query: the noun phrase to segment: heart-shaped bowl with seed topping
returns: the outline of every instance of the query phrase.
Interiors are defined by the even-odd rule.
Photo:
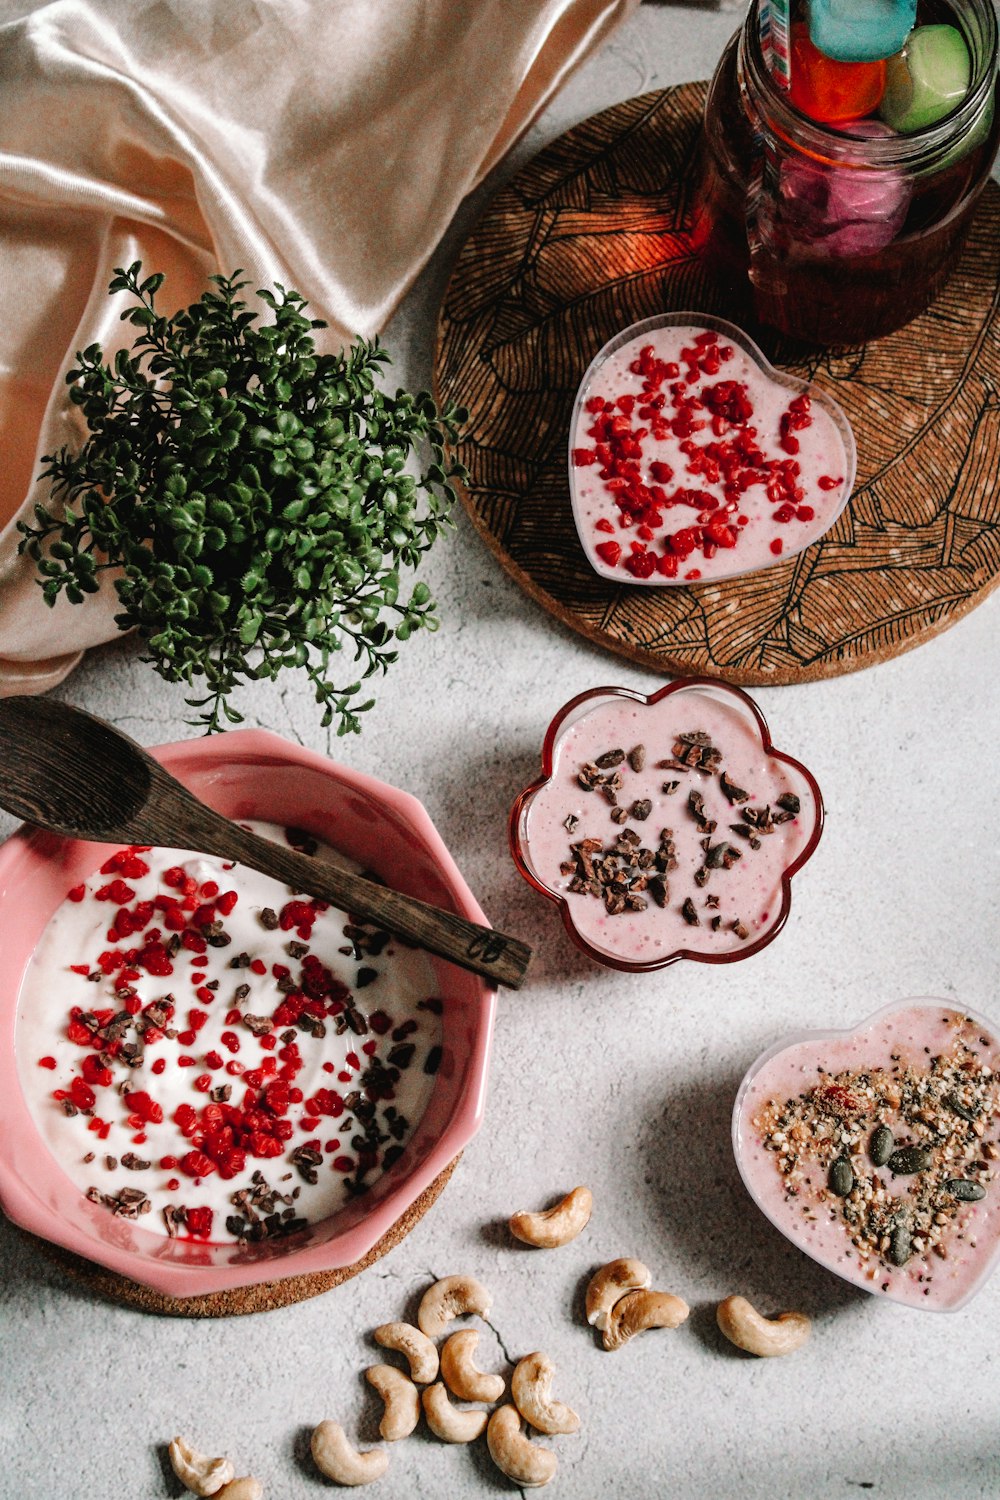
[[[856,447],[850,423],[840,405],[819,386],[772,366],[750,336],[726,320],[696,312],[661,314],[622,330],[597,353],[580,384],[570,424],[569,481],[574,522],[589,564],[605,579],[619,584],[655,587],[714,582],[785,562],[813,543],[832,527],[850,500],[856,469]]]
[[[773,746],[766,721],[754,701],[740,689],[704,678],[675,681],[650,695],[619,687],[601,687],[579,694],[559,711],[544,736],[541,778],[519,795],[510,814],[509,833],[513,858],[525,880],[558,906],[572,940],[598,962],[626,971],[657,970],[680,959],[722,964],[753,956],[776,937],[790,914],[791,880],[815,851],[823,827],[823,803],[818,783],[803,764]]]
[[[830,1271],[864,1289],[909,1306],[937,1311],[958,1310],[981,1288],[1000,1260],[1000,1030],[990,1022],[946,1000],[919,998],[887,1006],[848,1031],[807,1031],[781,1039],[752,1064],[738,1091],[733,1114],[733,1147],[743,1182],[758,1207],[790,1241]]]
[[[0,849],[0,1203],[8,1217],[44,1239],[169,1297],[191,1299],[285,1278],[319,1277],[318,1291],[383,1252],[418,1217],[481,1122],[496,994],[485,982],[366,923],[247,869],[181,850],[126,848],[62,839],[23,827]],[[482,913],[423,807],[411,796],[267,732],[239,730],[153,750],[158,760],[207,804],[309,854],[328,855],[397,889],[482,923]]]

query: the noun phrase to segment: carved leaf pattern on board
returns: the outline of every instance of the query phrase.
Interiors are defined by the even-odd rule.
[[[635,98],[584,121],[545,149],[498,194],[460,253],[441,309],[435,375],[438,395],[470,408],[470,427],[456,454],[471,472],[464,499],[473,521],[507,571],[552,614],[593,641],[662,673],[714,673],[748,686],[834,676],[900,653],[956,621],[1000,581],[1000,189],[989,183],[955,274],[924,316],[889,337],[846,350],[805,353],[776,337],[761,340],[769,359],[825,387],[844,406],[858,439],[858,473],[851,505],[825,538],[792,561],[748,577],[687,589],[645,589],[609,583],[587,565],[572,522],[567,473],[568,430],[576,387],[597,350],[624,326],[666,310],[697,309],[735,317],[732,297],[710,280],[690,241],[689,220],[705,84],[690,84]]]

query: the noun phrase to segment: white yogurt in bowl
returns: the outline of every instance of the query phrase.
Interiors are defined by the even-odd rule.
[[[112,852],[96,874],[72,887],[48,923],[25,972],[17,1006],[15,1050],[21,1087],[38,1131],[68,1178],[94,1203],[163,1237],[229,1243],[280,1238],[329,1217],[368,1189],[399,1159],[431,1097],[442,1054],[440,1010],[434,967],[426,954],[253,871],[185,851],[128,849]],[[308,836],[257,822],[257,832],[301,846]]]

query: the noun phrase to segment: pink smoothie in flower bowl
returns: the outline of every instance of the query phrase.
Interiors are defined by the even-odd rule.
[[[914,999],[886,1007],[848,1031],[803,1031],[781,1039],[752,1065],[738,1091],[733,1117],[733,1150],[746,1187],[759,1208],[791,1242],[841,1278],[904,1305],[937,1311],[958,1310],[981,1288],[1000,1260],[1000,1031],[989,1021],[944,999]]]
[[[823,802],[815,778],[799,761],[774,748],[766,722],[753,700],[742,690],[703,678],[673,682],[648,696],[629,689],[604,686],[579,695],[561,709],[547,730],[542,750],[543,776],[517,798],[510,817],[510,847],[519,870],[534,888],[557,904],[572,940],[598,962],[626,971],[656,970],[683,958],[710,963],[730,963],[756,954],[776,937],[789,915],[792,878],[814,852],[823,828]]]
[[[0,850],[0,1206],[12,1220],[39,1236],[169,1296],[185,1298],[296,1275],[353,1267],[385,1236],[471,1139],[482,1119],[495,996],[482,980],[251,870],[185,850],[142,849],[64,840],[23,827]],[[404,793],[265,732],[241,729],[209,739],[163,746],[151,753],[208,805],[306,853],[328,854],[405,892],[481,923],[486,920],[421,804]]]
[[[589,564],[605,579],[621,584],[654,587],[713,582],[785,562],[828,532],[849,502],[855,475],[857,445],[842,407],[817,386],[772,366],[748,335],[723,319],[694,311],[659,315],[624,329],[598,352],[581,382],[570,425],[569,480],[574,521]]]

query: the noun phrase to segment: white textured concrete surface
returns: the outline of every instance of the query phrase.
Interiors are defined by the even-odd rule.
[[[569,635],[516,590],[462,518],[425,573],[439,595],[442,630],[405,647],[359,737],[328,744],[302,682],[245,694],[246,717],[407,788],[422,798],[491,918],[537,946],[530,987],[501,1001],[486,1125],[434,1210],[397,1249],[357,1281],[311,1302],[263,1316],[217,1322],[158,1320],[102,1303],[62,1280],[6,1222],[0,1224],[0,1497],[177,1497],[163,1445],[178,1430],[262,1478],[269,1500],[304,1500],[330,1490],[308,1462],[308,1430],[327,1415],[368,1440],[376,1436],[378,1402],[360,1376],[377,1355],[367,1330],[408,1313],[431,1276],[468,1269],[495,1292],[485,1366],[541,1348],[558,1364],[557,1394],[581,1412],[581,1434],[556,1440],[562,1500],[788,1500],[841,1500],[867,1491],[881,1500],[971,1500],[1000,1493],[999,1360],[1000,1276],[962,1313],[934,1317],[876,1301],[815,1266],[780,1237],[746,1199],[731,1157],[728,1120],[739,1076],[763,1047],[792,1027],[847,1025],[894,998],[939,994],[1000,1017],[997,989],[997,599],[937,640],[889,665],[827,683],[758,693],[779,745],[806,759],[827,795],[828,830],[798,885],[787,930],[751,962],[723,970],[681,964],[658,976],[620,976],[594,966],[570,945],[552,911],[519,880],[506,851],[505,818],[514,794],[536,774],[541,737],[552,713],[570,694],[606,681],[650,688],[649,678]],[[577,77],[515,155],[519,161],[584,114],[644,89],[709,73],[733,20],[694,8],[643,9]],[[680,1331],[648,1333],[614,1356],[601,1352],[581,1317],[582,1286],[597,1263],[625,1252],[642,1256],[660,1285],[686,1297],[693,1315]],[[60,694],[114,720],[146,744],[186,735],[184,702],[122,643],[94,653]],[[392,1448],[389,1473],[374,1492],[385,1500],[477,1496],[510,1490],[483,1447],[447,1448],[422,1433]],[[791,1361],[755,1362],[728,1348],[714,1328],[714,1302],[737,1290],[768,1308],[802,1307],[815,1317],[814,1340]],[[497,1222],[580,1181],[592,1185],[596,1211],[585,1235],[560,1252],[532,1253],[511,1244]],[[387,334],[401,381],[427,383],[433,318],[452,251],[478,208],[473,202]]]

